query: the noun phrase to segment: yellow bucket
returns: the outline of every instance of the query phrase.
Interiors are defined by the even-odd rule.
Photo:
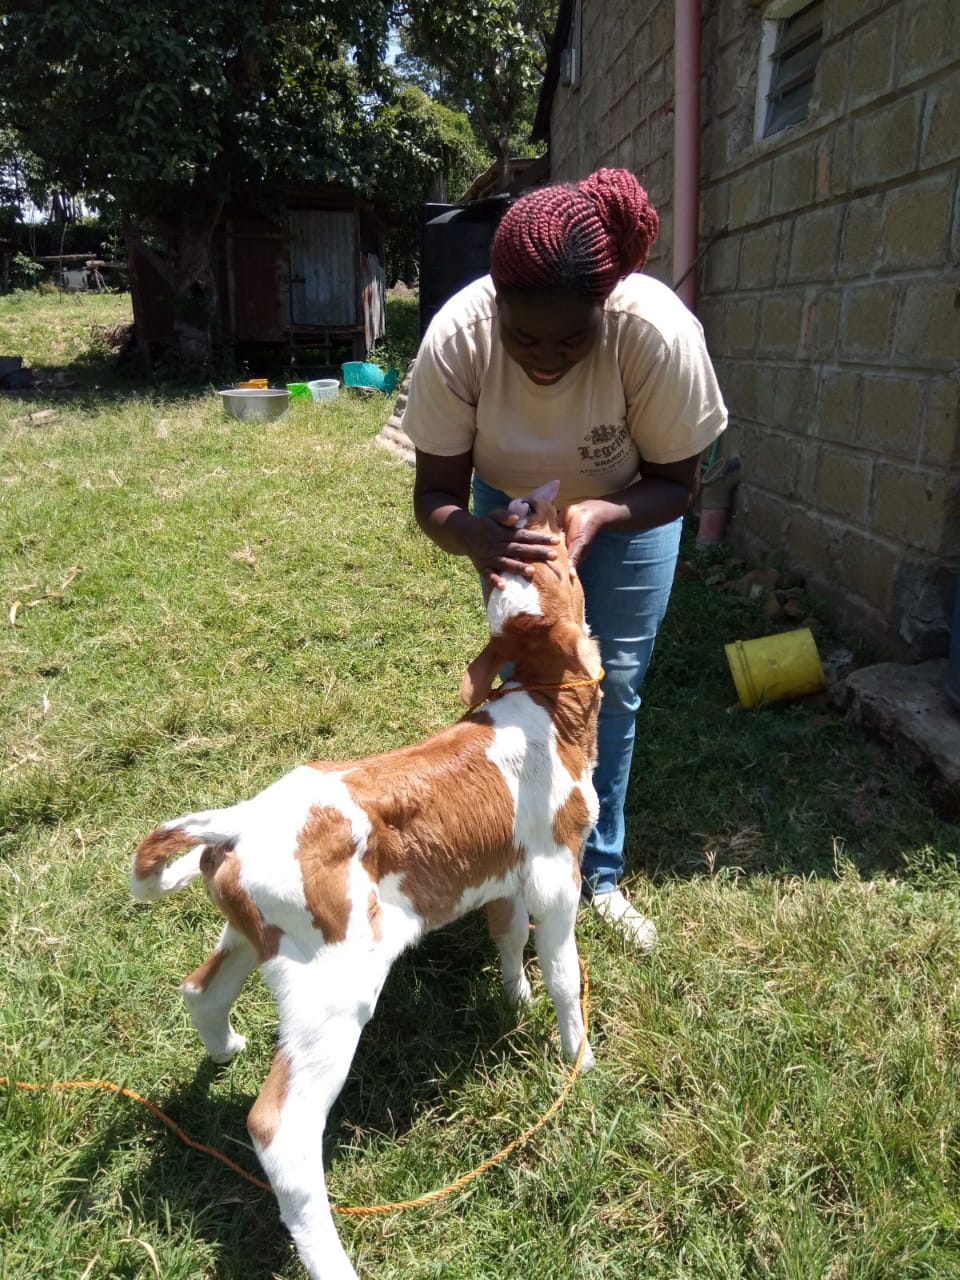
[[[826,681],[814,638],[809,628],[800,629],[746,641],[738,641],[724,646],[740,704],[748,710],[771,702],[808,695],[825,689]]]
[[[238,382],[238,389],[268,389],[268,378],[254,378],[249,380]]]

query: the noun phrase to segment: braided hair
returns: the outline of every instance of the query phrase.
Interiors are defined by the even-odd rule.
[[[529,292],[564,292],[605,299],[624,276],[643,267],[660,228],[658,215],[637,179],[626,169],[600,169],[577,184],[560,184],[534,189],[510,207],[498,227],[491,249],[491,274],[497,290]]]

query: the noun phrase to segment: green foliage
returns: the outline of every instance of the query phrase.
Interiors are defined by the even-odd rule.
[[[389,211],[392,227],[387,240],[388,280],[413,280],[418,273],[420,219],[424,202],[429,199],[456,199],[489,161],[478,145],[465,115],[432,101],[421,89],[411,85],[403,85],[392,101],[376,110],[373,122],[376,184],[375,197]]]
[[[286,182],[340,182],[377,201],[392,217],[389,274],[409,278],[416,270],[420,205],[432,194],[459,193],[486,161],[463,114],[433,103],[413,87],[403,88],[382,61],[393,7],[389,0],[284,0],[234,0],[168,0],[163,4],[130,5],[124,0],[94,0],[80,7],[71,0],[26,0],[7,6],[0,20],[0,117],[7,122],[11,153],[42,157],[36,180],[79,193],[112,220],[131,219],[158,237],[176,276],[174,312],[184,355],[203,361],[215,308],[215,281],[207,263],[210,235],[225,201],[243,183],[278,192]],[[514,22],[508,38],[524,43]]]
[[[14,224],[22,216],[28,199],[33,198],[36,204],[43,205],[42,168],[37,158],[25,150],[16,132],[3,123],[0,127],[0,229],[7,235]],[[2,31],[2,18],[0,18],[0,31]]]
[[[490,0],[482,5],[409,4],[399,31],[404,52],[399,68],[446,104],[466,112],[478,138],[499,163],[511,156],[532,154],[529,133],[545,68],[547,48],[557,19],[557,0]]]
[[[11,287],[25,289],[34,288],[43,280],[45,273],[43,266],[19,251],[11,258],[9,275]]]
[[[329,0],[320,7],[311,0],[233,0],[171,0],[158,4],[129,4],[124,0],[94,0],[79,6],[72,0],[27,0],[7,6],[0,20],[0,117],[15,131],[20,148],[41,158],[47,183],[87,195],[88,202],[146,224],[163,239],[174,278],[174,315],[183,357],[201,365],[209,355],[209,324],[216,310],[215,283],[209,263],[209,240],[223,205],[241,183],[277,185],[289,179],[339,181],[369,191],[372,177],[363,162],[368,127],[360,95],[377,87],[387,33],[388,8],[379,0]]]
[[[177,199],[222,199],[238,181],[296,177],[355,178],[359,170],[353,148],[358,92],[374,83],[386,36],[386,11],[379,2],[324,4],[238,0],[228,7],[214,0],[130,6],[121,0],[95,0],[80,7],[70,0],[49,3],[9,5],[0,27],[0,107],[25,146],[42,158],[47,171],[69,189],[100,195],[138,216],[172,215]],[[357,60],[348,66],[343,55],[354,46]]]

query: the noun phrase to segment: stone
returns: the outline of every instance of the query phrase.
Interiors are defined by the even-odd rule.
[[[893,745],[909,765],[932,774],[933,787],[949,815],[960,814],[960,712],[952,706],[946,692],[948,661],[940,659],[918,664],[882,663],[855,671],[842,684],[841,697],[848,719]]]

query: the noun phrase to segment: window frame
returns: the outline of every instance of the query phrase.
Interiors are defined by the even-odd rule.
[[[808,119],[822,43],[824,0],[778,0],[766,9],[763,21],[755,121],[755,141],[764,141]]]

